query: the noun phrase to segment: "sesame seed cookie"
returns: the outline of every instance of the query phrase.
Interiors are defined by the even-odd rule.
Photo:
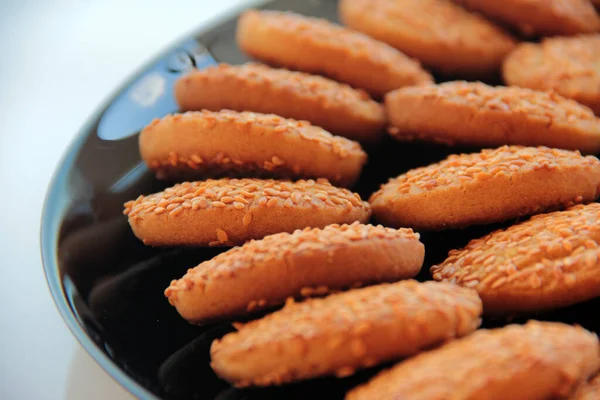
[[[326,375],[348,376],[358,369],[417,353],[421,350],[470,333],[480,325],[481,303],[475,292],[458,286],[434,282],[419,283],[411,280],[390,284],[384,284],[333,295],[323,299],[311,299],[301,303],[288,304],[281,310],[260,319],[241,326],[239,330],[213,342],[211,349],[211,366],[218,375],[239,387],[277,385],[288,382]]]
[[[141,157],[160,179],[179,181],[223,176],[244,177],[296,178],[324,178],[339,186],[351,186],[358,179],[367,156],[358,143],[342,137],[332,135],[328,132],[307,122],[281,118],[275,115],[225,110],[217,112],[203,111],[172,115],[154,121],[140,133],[139,146]]]
[[[535,146],[541,145],[593,153],[600,152],[600,121],[591,110],[584,106],[551,92],[534,91],[530,89],[511,87],[493,87],[477,82],[456,81],[433,85],[404,88],[388,93],[385,98],[386,109],[391,125],[390,134],[400,140],[421,139],[453,144],[458,143],[462,144],[493,147],[508,144]]]
[[[358,194],[333,186],[325,179],[313,180],[286,181],[251,179],[225,179],[181,183],[157,193],[146,196],[125,203],[124,214],[128,216],[134,234],[147,245],[158,246],[186,245],[197,246],[239,245],[250,239],[260,239],[267,235],[311,227],[323,228],[327,225],[368,221],[371,212],[368,203],[362,201]]]
[[[590,107],[596,114],[600,114],[600,35],[581,35],[573,37],[561,37],[544,39],[540,44],[525,43],[517,47],[505,60],[503,66],[503,75],[507,84],[541,90],[553,90],[561,95],[575,100]]]
[[[482,238],[473,240],[463,249],[450,251],[448,258],[441,264],[430,268],[435,280],[449,282],[476,289],[483,301],[485,312],[493,314],[533,311],[566,306],[600,296],[600,204],[592,203],[585,206],[579,205],[564,211],[534,216],[529,220],[492,233]]]
[[[239,66],[233,66],[222,64],[201,70],[194,70],[177,81],[175,85],[175,97],[182,110],[208,110],[217,111],[224,109],[270,113],[285,117],[308,121],[332,133],[362,142],[376,142],[381,136],[386,120],[383,108],[380,104],[372,100],[366,92],[354,89],[347,85],[319,76],[273,68],[255,63],[249,63]]]
[[[382,400],[402,399],[421,400],[444,399],[495,400],[540,400],[564,398],[570,395],[580,383],[584,381],[600,367],[600,349],[597,336],[583,328],[557,323],[531,321],[524,325],[513,325],[491,330],[480,330],[468,336],[404,361],[374,377],[371,381],[352,390],[346,396],[347,400],[377,399]]]
[[[378,98],[387,92],[400,87],[425,83],[433,81],[430,74],[421,68],[420,64],[393,48],[368,36],[345,28],[322,19],[312,18],[289,12],[251,10],[244,13],[239,19],[237,33],[237,42],[241,49],[253,57],[275,65],[311,73],[324,74],[336,80],[367,91]]]
[[[424,247],[419,238],[411,229],[394,229],[356,223],[350,225],[329,225],[323,229],[307,228],[290,233],[280,233],[268,236],[261,240],[252,241],[221,254],[188,271],[183,278],[172,282],[165,294],[181,315],[190,322],[199,323],[244,314],[283,303],[287,297],[322,295],[334,290],[345,289],[358,285],[399,280],[413,277],[420,271],[424,257]]]
[[[600,399],[600,375],[598,375],[592,379],[588,382],[582,385],[572,397],[570,397],[570,400],[596,400]]]
[[[503,59],[514,47],[516,42],[510,35],[478,15],[468,11],[448,0],[341,0],[339,4],[340,16],[345,25],[374,37],[419,60],[427,67],[444,75],[461,76],[468,78],[481,78],[493,76],[499,71]]]
[[[415,169],[392,179],[371,196],[370,201],[376,219],[387,225],[410,227],[419,230],[442,230],[503,221],[509,219],[560,208],[579,202],[589,202],[600,196],[600,161],[594,156],[583,156],[578,152],[539,147],[504,146],[496,149],[486,149],[478,153],[453,155],[438,163]]]
[[[510,0],[500,1],[478,0],[455,0],[460,4],[474,11],[479,12],[490,18],[515,29],[527,36],[540,36],[569,35],[584,33],[596,32],[600,30],[600,19],[593,5],[590,0],[561,0],[557,1],[535,0]]]

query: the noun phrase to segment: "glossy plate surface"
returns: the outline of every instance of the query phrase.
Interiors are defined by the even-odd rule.
[[[84,128],[68,151],[56,173],[47,195],[42,224],[42,252],[47,279],[57,305],[68,326],[88,352],[118,381],[138,397],[173,399],[272,399],[342,398],[345,391],[376,373],[378,369],[367,370],[347,379],[325,378],[279,388],[247,390],[234,389],[216,377],[210,368],[208,350],[212,340],[232,330],[228,323],[195,328],[185,322],[168,303],[163,294],[170,281],[182,276],[188,269],[224,250],[214,249],[159,249],[146,247],[134,237],[122,212],[124,202],[140,195],[162,190],[164,185],[154,179],[140,159],[137,140],[138,131],[154,118],[177,110],[172,94],[172,85],[179,75],[194,66],[201,68],[216,62],[240,63],[249,60],[237,48],[235,41],[235,17],[195,37],[183,41],[159,57],[126,85]],[[452,152],[474,150],[465,148],[451,149],[436,145],[397,143],[387,137],[378,147],[369,151],[369,163],[355,189],[365,198],[389,178],[412,168],[440,160]],[[459,231],[421,235],[428,252],[420,280],[429,279],[428,266],[443,260],[449,249],[465,245],[470,240],[501,226],[497,225]],[[533,318],[576,322],[591,330],[600,331],[600,324],[596,314],[600,301],[596,300]],[[279,0],[267,4],[267,8],[289,10],[337,21],[335,0]],[[484,321],[484,326],[499,326],[507,321]]]

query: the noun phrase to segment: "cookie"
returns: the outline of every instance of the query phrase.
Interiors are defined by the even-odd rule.
[[[281,310],[260,319],[241,326],[239,330],[213,342],[211,349],[211,366],[218,375],[239,387],[275,385],[320,376],[334,374],[341,377],[353,374],[355,370],[413,354],[448,340],[468,334],[480,325],[481,303],[475,292],[458,286],[434,282],[419,283],[411,280],[390,284],[384,284],[333,295],[323,299],[313,299],[300,303],[288,304]]]
[[[224,110],[219,112],[203,111],[172,115],[154,121],[141,132],[139,139],[139,147],[142,158],[159,179],[178,181],[227,176],[234,177],[307,178],[325,178],[340,186],[351,186],[358,179],[367,156],[358,143],[342,137],[332,135],[326,131],[307,122],[281,118],[274,115]]]
[[[534,0],[510,0],[500,1],[478,0],[456,0],[457,2],[470,9],[517,30],[527,36],[540,36],[569,35],[584,33],[596,32],[600,30],[600,20],[590,0],[568,0],[556,1]]]
[[[433,81],[430,74],[421,68],[420,64],[393,48],[370,37],[324,20],[303,16],[289,12],[251,10],[244,13],[238,21],[237,41],[240,48],[253,57],[271,64],[310,73],[324,74],[336,80],[367,91],[378,98],[387,92],[400,87],[425,83]]]
[[[507,144],[534,146],[540,145],[582,151],[586,153],[600,153],[600,121],[589,108],[551,92],[534,91],[529,89],[510,87],[493,87],[477,82],[454,81],[435,85],[426,85],[401,89],[388,93],[385,98],[386,110],[391,124],[390,134],[400,140],[422,139],[450,144],[462,144],[494,147]]]
[[[541,90],[553,90],[561,95],[575,100],[590,107],[596,114],[600,114],[600,35],[581,35],[573,37],[561,37],[544,39],[540,44],[525,43],[517,47],[505,60],[503,66],[503,75],[507,84]]]
[[[334,134],[367,143],[378,142],[386,122],[383,106],[371,99],[365,92],[320,76],[274,68],[254,63],[248,63],[243,65],[233,66],[222,64],[201,70],[194,70],[177,81],[175,85],[175,97],[182,110],[206,110],[218,111],[224,109],[270,113],[285,117],[308,121]]]
[[[289,297],[323,295],[330,291],[349,288],[357,285],[397,281],[415,276],[421,268],[424,257],[424,247],[419,238],[410,228],[398,230],[376,226],[355,223],[351,225],[329,225],[323,229],[307,228],[290,233],[281,233],[268,236],[261,240],[247,242],[193,268],[181,279],[172,282],[165,294],[183,317],[193,323],[201,323],[226,317],[238,316],[281,304]]]
[[[596,400],[600,399],[600,375],[598,375],[592,379],[588,382],[582,385],[572,397],[570,397],[570,400]]]
[[[181,183],[166,189],[162,192],[140,197],[125,204],[124,214],[127,215],[134,234],[147,245],[158,246],[174,246],[237,245],[251,239],[260,239],[267,235],[282,232],[290,232],[307,227],[321,228],[336,223],[367,222],[371,212],[368,203],[362,201],[358,194],[333,186],[325,179],[313,180],[286,181],[251,179],[225,179]]]
[[[531,321],[524,325],[512,325],[492,330],[480,330],[468,336],[404,361],[374,377],[371,381],[350,391],[346,396],[347,400],[376,399],[380,400],[395,399],[428,400],[432,399],[511,400],[540,400],[564,398],[573,392],[577,385],[584,381],[600,367],[600,349],[597,336],[583,328],[557,323]]]
[[[369,200],[377,220],[389,226],[402,226],[420,230],[441,230],[502,221],[513,218],[565,207],[574,203],[593,201],[600,195],[600,161],[594,156],[582,156],[578,152],[540,147],[505,146],[495,149],[486,149],[478,153],[453,155],[438,163],[412,170],[384,184]]]
[[[516,42],[510,35],[478,15],[468,11],[448,0],[341,0],[339,6],[340,16],[343,23],[351,28],[364,33],[391,45],[404,53],[421,61],[426,67],[448,76],[460,76],[466,78],[485,78],[495,76],[500,69],[503,59],[515,46]]]
[[[594,203],[585,206],[579,205],[564,211],[534,216],[529,220],[471,241],[464,249],[451,251],[448,258],[441,264],[430,268],[435,280],[449,282],[476,289],[483,301],[485,312],[490,314],[528,312],[566,306],[600,296],[600,204]]]

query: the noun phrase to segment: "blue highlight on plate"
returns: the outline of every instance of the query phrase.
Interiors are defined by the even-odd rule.
[[[120,140],[135,135],[155,118],[158,118],[178,110],[173,93],[173,88],[176,81],[183,73],[195,67],[201,69],[217,62],[203,45],[194,39],[189,39],[175,47],[175,51],[169,53],[154,63],[143,73],[109,105],[98,123],[97,134],[102,140]]]

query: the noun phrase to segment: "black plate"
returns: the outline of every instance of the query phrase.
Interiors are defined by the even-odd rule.
[[[195,327],[186,323],[166,301],[163,292],[171,280],[182,276],[187,269],[223,250],[209,249],[158,249],[146,247],[134,237],[122,212],[124,202],[143,194],[162,190],[164,185],[154,179],[138,156],[137,132],[153,118],[177,110],[171,93],[173,82],[181,73],[194,66],[199,68],[218,62],[240,63],[249,60],[237,48],[234,40],[235,22],[234,18],[192,38],[183,41],[158,58],[127,84],[83,129],[68,151],[53,179],[47,196],[42,223],[42,253],[48,283],[61,314],[79,341],[107,372],[138,397],[214,399],[319,398],[342,398],[346,390],[374,374],[378,369],[367,370],[347,379],[326,378],[278,388],[254,390],[237,390],[217,378],[209,367],[208,349],[212,340],[232,330],[229,324]],[[379,147],[370,150],[369,163],[356,190],[365,198],[388,178],[414,167],[440,160],[450,153],[450,149],[440,145],[397,143],[387,137]],[[459,231],[422,235],[427,251],[425,266],[418,279],[429,279],[428,266],[443,260],[449,249],[465,245],[470,240],[502,225],[495,225]],[[268,8],[295,11],[336,21],[337,0],[279,0],[269,3]],[[600,329],[595,313],[600,301],[590,302],[533,318],[574,322],[596,331]],[[502,325],[508,321],[483,321],[487,327]],[[474,150],[462,148],[451,152]]]

